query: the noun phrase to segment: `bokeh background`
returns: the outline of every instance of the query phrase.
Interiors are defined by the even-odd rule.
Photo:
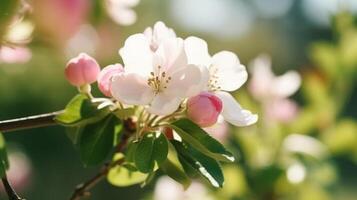
[[[123,0],[116,4],[114,0],[34,0],[22,1],[6,0],[0,2],[0,120],[61,110],[76,93],[76,89],[66,82],[63,72],[67,61],[80,52],[86,52],[96,58],[102,67],[121,61],[117,51],[129,35],[140,32],[157,21],[162,21],[175,30],[178,36],[185,38],[192,35],[200,37],[208,42],[210,53],[213,54],[221,50],[234,51],[250,72],[253,59],[262,54],[271,56],[273,72],[278,75],[294,69],[300,74],[302,81],[301,88],[288,99],[296,103],[296,115],[289,120],[275,119],[267,110],[271,105],[262,99],[255,98],[247,84],[235,94],[242,105],[260,115],[259,124],[245,128],[230,128],[224,142],[240,158],[236,163],[223,166],[227,181],[224,189],[214,189],[210,187],[192,189],[191,194],[202,190],[206,197],[184,197],[194,199],[284,199],[325,200],[332,199],[351,200],[357,197],[357,26],[357,1],[353,0],[139,0]],[[75,186],[95,173],[98,168],[83,168],[75,148],[67,138],[63,127],[44,128],[14,132],[4,134],[7,141],[13,168],[14,184],[26,199],[44,199],[59,200],[68,199]],[[152,193],[159,190],[155,182],[143,189],[138,186],[117,188],[104,181],[93,190],[91,199],[161,199]],[[0,199],[7,199],[1,190]],[[282,109],[277,112],[284,114],[287,110]],[[207,183],[197,183],[203,187]],[[98,89],[93,90],[99,96]]]

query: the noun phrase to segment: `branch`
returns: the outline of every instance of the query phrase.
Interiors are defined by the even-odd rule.
[[[55,112],[26,117],[8,120],[0,121],[0,132],[8,132],[26,129],[36,128],[40,127],[51,126],[58,124],[54,121],[54,117],[63,112],[64,111],[59,111]]]
[[[102,180],[108,173],[111,168],[121,164],[124,162],[124,158],[123,158],[111,163],[106,163],[96,175],[85,182],[81,184],[78,185],[75,190],[70,199],[71,200],[80,200],[81,198],[90,196],[90,194],[89,190],[92,188]],[[124,132],[121,139],[120,143],[117,145],[116,152],[122,152],[127,144],[128,141],[131,135],[136,132],[135,128],[135,124],[130,117],[129,119],[125,120],[124,121]]]
[[[70,199],[71,200],[80,200],[81,198],[90,196],[90,194],[89,190],[92,188],[102,180],[108,173],[111,168],[117,165],[119,165],[123,163],[124,162],[124,158],[122,158],[110,164],[109,163],[105,164],[102,168],[96,175],[85,182],[81,184],[78,185],[75,190]]]
[[[6,192],[9,198],[9,200],[26,200],[22,198],[18,196],[18,195],[14,189],[13,189],[6,176],[5,174],[5,177],[2,178],[2,182],[4,186]]]

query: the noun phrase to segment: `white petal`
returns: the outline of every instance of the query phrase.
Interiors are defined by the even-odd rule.
[[[107,8],[108,13],[110,17],[111,17],[113,21],[120,25],[128,26],[133,24],[136,22],[137,18],[137,16],[135,12],[130,8],[126,8],[120,7],[119,9],[115,7],[112,6]]]
[[[197,37],[188,37],[184,42],[186,54],[187,54],[188,62],[189,64],[202,65],[208,67],[211,63],[211,56],[210,56],[208,51],[208,47],[207,43],[203,40]]]
[[[113,81],[111,85],[111,92],[114,98],[122,102],[122,103],[134,105],[145,105],[149,104],[152,100],[154,96],[154,93],[152,89],[147,84],[147,79],[137,74],[131,73],[125,73],[118,75],[114,76],[112,81]]]
[[[150,43],[146,36],[143,34],[134,34],[126,39],[124,47],[119,50],[119,54],[120,54],[123,60],[126,72],[130,72],[137,73],[143,76],[149,76],[150,72],[152,72],[154,63],[153,58],[153,54],[150,48]]]
[[[215,92],[216,95],[222,100],[223,106],[222,115],[226,121],[236,126],[248,126],[253,124],[257,122],[258,118],[257,114],[253,114],[249,111],[243,109],[240,105],[234,98],[232,95],[226,92]]]
[[[187,58],[184,49],[183,40],[180,38],[171,38],[164,41],[163,41],[156,52],[156,56],[159,57],[160,62],[159,65],[161,66],[161,70],[166,71],[169,75],[187,66]]]
[[[271,90],[271,86],[275,76],[274,75],[271,68],[271,60],[269,56],[268,55],[262,54],[253,60],[249,66],[249,69],[252,75],[249,81],[249,89],[252,94],[256,99],[261,100],[266,98],[270,96]]]
[[[160,115],[167,115],[171,114],[177,110],[182,100],[181,98],[176,97],[168,95],[164,93],[158,93],[154,98],[147,110],[151,113],[153,114]]]
[[[205,67],[201,67],[194,65],[188,65],[187,67],[183,68],[180,70],[171,75],[171,79],[168,84],[166,89],[165,92],[173,96],[183,97],[189,97],[193,96],[197,94],[203,90],[207,84],[209,75],[208,76],[208,71]]]
[[[293,94],[299,89],[301,83],[301,79],[299,74],[297,72],[293,71],[289,71],[284,74],[275,78],[273,81],[272,86],[272,94],[277,97],[285,98],[292,95]]]
[[[139,4],[140,0],[113,0],[116,1],[120,2],[123,6],[132,7],[133,7]]]
[[[176,38],[176,34],[175,33],[172,29],[167,27],[163,22],[159,21],[155,23],[153,30],[153,36],[156,42],[159,44],[165,40],[168,39],[172,38]]]
[[[244,66],[240,64],[240,62],[238,58],[234,53],[227,51],[221,51],[213,56],[212,59],[212,64],[210,68],[210,72],[215,74],[218,78],[217,86],[219,86],[222,90],[229,91],[234,91],[241,87],[246,81],[248,76],[247,72]]]

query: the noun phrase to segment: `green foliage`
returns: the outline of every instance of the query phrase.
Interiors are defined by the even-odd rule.
[[[135,150],[134,156],[134,160],[135,164],[139,171],[146,173],[153,171],[155,164],[156,163],[159,167],[162,162],[166,160],[168,153],[168,146],[167,141],[164,135],[162,134],[157,135],[156,133],[148,133],[140,140]]]
[[[232,154],[225,149],[224,146],[214,139],[201,128],[197,125],[191,121],[187,119],[181,119],[169,125],[169,126],[177,132],[183,140],[193,146],[198,150],[204,154],[217,160],[222,161],[233,162],[234,158]]]
[[[220,166],[218,162],[214,159],[209,157],[202,153],[198,151],[194,148],[187,144],[181,142],[175,141],[171,141],[174,145],[178,154],[179,159],[182,165],[189,165],[205,178],[215,187],[222,187],[224,182],[224,177]]]
[[[136,168],[128,164],[126,165],[121,165],[123,166],[118,165],[110,169],[107,176],[108,181],[113,185],[120,187],[124,187],[140,183],[146,180],[148,176],[149,175],[140,172],[136,170]],[[125,156],[124,155],[120,153],[116,153],[113,158],[113,162],[123,158]]]
[[[153,151],[153,147],[155,138],[154,134],[146,134],[139,142],[139,143],[135,151],[134,158],[135,164],[139,171],[144,172],[142,173],[147,173],[152,171],[154,167]]]
[[[90,124],[83,128],[83,132],[80,134],[79,143],[80,154],[82,160],[85,165],[95,165],[105,160],[105,159],[113,148],[114,137],[115,131],[115,126],[119,123],[118,119],[111,115],[100,121],[96,123]]]
[[[153,147],[153,158],[159,166],[160,166],[162,162],[163,162],[167,159],[168,151],[168,143],[166,138],[164,134],[159,134],[159,136],[155,139]]]
[[[190,186],[191,182],[190,178],[186,175],[184,171],[183,171],[171,161],[168,159],[162,163],[160,167],[161,170],[170,177],[182,185],[186,189]]]
[[[3,136],[0,131],[0,176],[1,178],[5,176],[5,173],[8,168],[9,168],[9,164],[6,150],[5,140]]]
[[[68,104],[65,109],[64,112],[55,117],[55,120],[59,123],[65,126],[76,126],[83,125],[95,122],[101,119],[107,115],[108,115],[109,111],[110,110],[106,107],[102,108],[103,109],[98,109],[98,103],[93,103],[86,95],[82,94],[79,94],[73,98]]]

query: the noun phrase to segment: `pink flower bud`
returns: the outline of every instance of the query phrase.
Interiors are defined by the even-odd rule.
[[[222,110],[222,101],[216,96],[210,93],[206,92],[203,92],[198,95],[190,98],[187,103],[187,114],[190,119],[194,122],[202,127],[206,127],[214,125],[217,121],[218,117]]]
[[[97,80],[100,91],[106,96],[110,97],[112,96],[111,93],[110,89],[111,87],[111,79],[114,75],[122,73],[124,70],[123,66],[120,64],[115,64],[105,67],[99,74]]]
[[[100,68],[98,64],[95,59],[84,53],[80,53],[77,57],[71,59],[67,64],[67,66],[65,70],[65,74],[67,79],[72,85],[77,86],[82,86],[86,84],[90,84],[96,81],[98,75],[100,71]]]

